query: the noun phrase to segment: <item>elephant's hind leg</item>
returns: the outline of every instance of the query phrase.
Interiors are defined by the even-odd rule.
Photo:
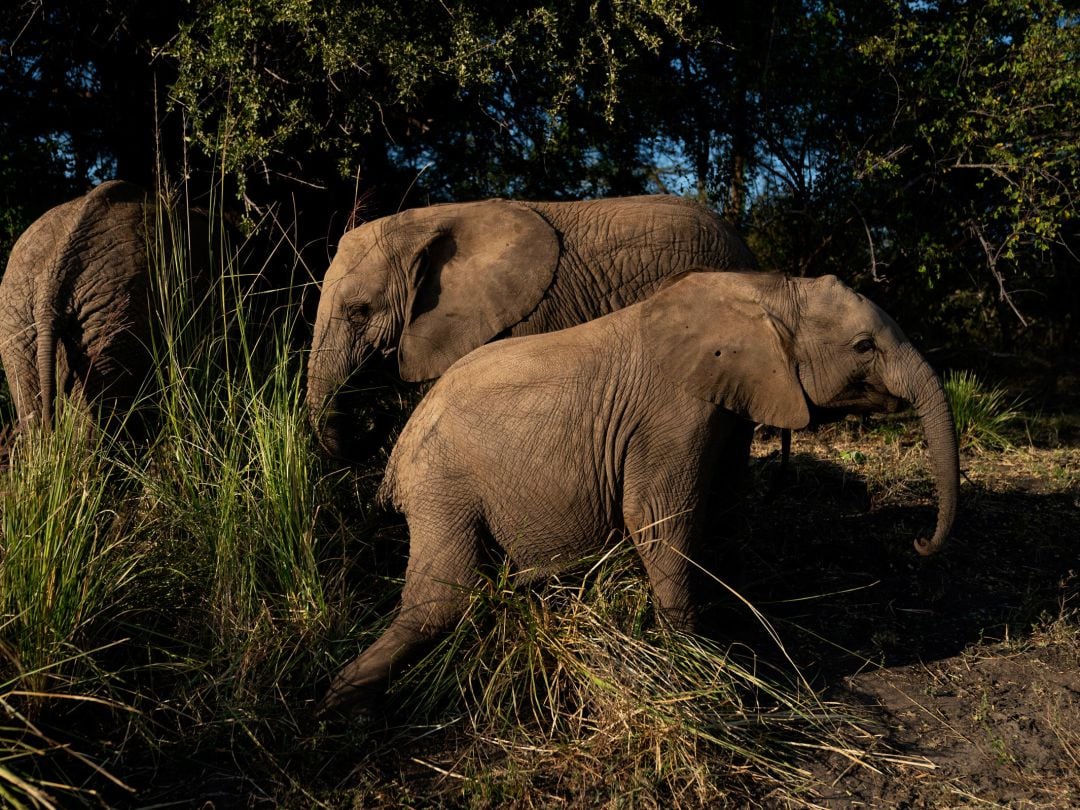
[[[415,527],[410,520],[410,554],[399,612],[385,632],[366,650],[338,673],[320,704],[320,713],[342,712],[379,696],[395,671],[408,664],[423,645],[454,626],[467,608],[470,588],[475,585],[477,569],[480,563],[480,546],[478,526],[470,525],[461,530],[447,531],[447,524],[437,525],[429,521]]]

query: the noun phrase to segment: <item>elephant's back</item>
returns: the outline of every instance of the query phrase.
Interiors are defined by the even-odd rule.
[[[695,267],[722,270],[756,270],[757,261],[731,223],[699,203],[674,196],[644,196],[565,203],[533,204],[559,234],[563,252],[550,290],[536,310],[512,330],[513,336],[527,335],[575,326],[639,302],[653,294],[666,279]]]
[[[703,204],[673,195],[640,195],[566,203],[550,203],[540,207],[540,212],[563,237],[564,247],[585,246],[599,255],[640,254],[643,258],[636,263],[646,265],[651,258],[674,251],[673,264],[680,263],[685,253],[689,262],[725,269],[753,270],[758,266],[755,257],[731,223]],[[658,275],[666,274],[661,266]]]
[[[146,195],[140,188],[124,181],[107,181],[84,195],[51,208],[34,221],[20,236],[13,247],[4,276],[0,283],[6,300],[15,295],[31,299],[33,289],[50,279],[55,280],[73,270],[72,282],[88,267],[99,268],[102,262],[114,266],[121,272],[133,267],[135,272],[144,274],[147,261],[144,228]]]
[[[527,460],[558,451],[559,435],[566,423],[591,426],[603,388],[596,379],[614,376],[608,367],[615,358],[603,347],[613,329],[624,331],[616,320],[601,319],[572,329],[520,338],[510,338],[482,346],[458,361],[437,381],[412,414],[393,449],[379,495],[405,513],[438,478],[451,487],[454,480],[471,480],[479,468],[502,481],[512,480]]]
[[[65,243],[78,223],[82,204],[82,198],[60,204],[50,209],[32,223],[17,239],[12,249],[0,287],[6,288],[25,283],[32,283],[33,278],[44,273],[44,267],[54,260],[59,248]]]

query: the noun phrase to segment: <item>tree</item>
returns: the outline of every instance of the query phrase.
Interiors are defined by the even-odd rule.
[[[358,4],[296,0],[256,0],[239,9],[228,3],[205,2],[171,49],[181,68],[173,96],[189,115],[193,135],[205,150],[218,155],[224,170],[242,176],[251,203],[259,204],[253,183],[299,180],[329,189],[344,178],[375,196],[374,211],[385,212],[403,203],[391,190],[412,184],[419,169],[429,165],[421,185],[442,197],[454,192],[574,194],[579,183],[602,164],[611,141],[598,136],[597,127],[616,123],[625,71],[641,54],[655,51],[666,36],[679,36],[687,8],[685,0],[636,0],[605,4],[582,4],[561,0],[521,4],[490,2],[419,3],[406,9],[394,1]],[[636,185],[615,179],[611,187],[622,189]],[[609,175],[617,179],[623,167],[611,165]],[[626,156],[625,142],[611,150]]]
[[[149,187],[154,182],[156,166],[167,158],[158,154],[158,144],[178,144],[178,137],[170,138],[169,123],[156,99],[175,78],[171,65],[154,58],[157,48],[174,34],[182,0],[169,0],[148,4],[132,0],[104,0],[95,4],[65,0],[25,0],[0,16],[0,261],[4,261],[14,239],[34,219],[51,206],[84,192],[95,183],[118,175]]]
[[[1071,353],[1076,341],[1080,264],[1075,241],[1080,169],[1080,17],[1075,6],[1058,0],[993,0],[982,5],[943,1],[904,4],[893,29],[866,42],[863,52],[882,65],[896,86],[896,113],[893,123],[864,154],[863,178],[882,209],[896,212],[885,225],[898,275],[904,275],[917,300],[949,298],[969,315],[959,318],[958,331],[981,332],[1010,346],[1014,335],[1055,342],[1062,353]]]

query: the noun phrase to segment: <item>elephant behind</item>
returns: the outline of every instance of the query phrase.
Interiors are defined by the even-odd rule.
[[[719,270],[756,269],[756,260],[730,224],[700,204],[672,196],[642,196],[574,202],[536,203],[496,199],[415,209],[368,223],[345,234],[323,282],[308,370],[307,396],[310,413],[323,447],[333,454],[348,457],[349,421],[342,390],[352,375],[375,357],[391,361],[401,379],[414,382],[433,379],[475,348],[497,338],[549,332],[581,324],[644,299],[665,279],[700,264]]]
[[[377,691],[423,642],[452,626],[462,615],[481,563],[495,546],[527,577],[544,576],[600,551],[616,536],[632,537],[650,581],[657,613],[677,628],[693,630],[696,610],[690,583],[720,459],[745,419],[794,430],[840,413],[894,410],[902,399],[914,404],[922,423],[938,494],[938,519],[932,538],[915,542],[920,554],[936,552],[952,529],[959,491],[958,448],[950,410],[938,376],[887,314],[834,278],[794,279],[768,274],[690,272],[641,303],[564,331],[502,341],[478,349],[455,364],[433,387],[410,418],[392,454],[379,495],[406,514],[411,540],[400,611],[384,634],[334,679],[323,709],[344,709]]]
[[[124,181],[104,182],[85,195],[49,210],[31,225],[16,242],[0,285],[0,355],[21,427],[38,422],[51,429],[57,393],[100,407],[103,420],[131,401],[151,369],[148,302],[149,275],[147,229],[155,214],[144,190]]]

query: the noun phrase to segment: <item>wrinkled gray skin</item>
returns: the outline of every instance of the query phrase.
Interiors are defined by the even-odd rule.
[[[526,203],[499,199],[415,209],[368,223],[345,234],[323,282],[308,369],[307,404],[321,444],[332,455],[348,458],[347,442],[354,437],[340,390],[351,375],[376,355],[394,363],[403,381],[434,380],[466,353],[496,338],[549,332],[586,322],[646,298],[666,278],[700,264],[719,269],[756,269],[756,260],[729,224],[700,204],[672,196],[645,196],[580,202]]]
[[[939,498],[937,527],[931,539],[915,541],[921,555],[936,552],[950,531],[956,510],[959,480],[957,444],[951,415],[938,377],[887,314],[834,278],[796,279],[771,274],[688,273],[642,303],[563,332],[498,342],[481,348],[457,363],[438,381],[413,414],[394,450],[379,494],[407,515],[411,547],[399,613],[384,634],[336,677],[323,703],[323,711],[342,710],[373,697],[418,645],[454,625],[461,615],[491,539],[528,578],[542,577],[601,550],[625,533],[631,537],[648,573],[658,614],[677,629],[692,630],[696,616],[689,581],[716,459],[741,417],[783,428],[804,428],[817,413],[892,411],[905,399],[913,404],[921,418]]]
[[[14,246],[0,285],[0,354],[21,427],[38,422],[51,429],[57,391],[84,403],[99,403],[103,417],[128,403],[149,371],[147,295],[148,267],[145,227],[148,200],[143,189],[121,180],[101,184],[87,194],[49,210],[24,232]]]

